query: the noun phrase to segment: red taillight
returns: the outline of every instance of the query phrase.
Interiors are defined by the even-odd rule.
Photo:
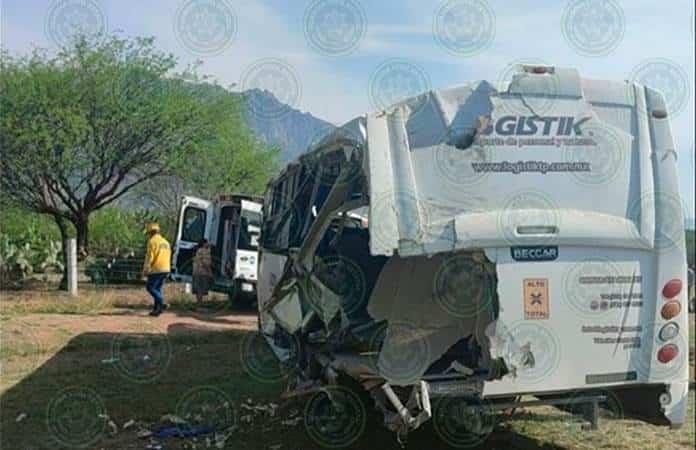
[[[669,320],[675,317],[680,313],[681,309],[681,304],[677,301],[669,301],[663,305],[661,311],[661,315],[665,320]]]
[[[668,281],[663,288],[662,293],[665,298],[670,299],[675,297],[681,292],[682,286],[682,281],[679,279],[673,279]]]
[[[658,361],[662,363],[667,363],[671,361],[678,355],[679,351],[678,347],[673,344],[667,344],[661,348],[658,352],[657,357]]]

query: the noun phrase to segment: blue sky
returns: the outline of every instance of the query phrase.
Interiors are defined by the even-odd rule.
[[[539,60],[553,65],[575,67],[587,78],[625,80],[635,76],[646,61],[658,58],[666,61],[687,83],[671,93],[680,108],[672,114],[673,131],[679,156],[680,182],[689,217],[694,217],[694,0],[672,0],[662,3],[646,0],[581,0],[561,1],[531,0],[451,0],[447,2],[419,0],[350,0],[354,21],[350,23],[361,30],[348,54],[333,55],[309,44],[306,34],[328,29],[311,21],[312,13],[323,5],[315,0],[243,0],[229,1],[227,10],[232,12],[234,35],[216,55],[188,45],[181,29],[175,26],[176,19],[198,3],[222,0],[2,0],[2,45],[13,52],[26,52],[33,46],[55,48],[57,10],[67,2],[96,5],[101,26],[128,35],[154,35],[160,48],[178,55],[182,64],[201,59],[203,72],[213,75],[222,85],[239,84],[250,65],[262,58],[276,58],[285,62],[293,75],[298,93],[294,106],[326,120],[339,124],[373,108],[369,89],[371,76],[386,59],[399,58],[419,68],[430,86],[442,87],[478,79],[498,80],[508,64],[519,59]],[[470,54],[450,51],[433,34],[437,17],[450,24],[443,14],[456,9],[457,2],[470,4],[492,22],[482,33],[488,33],[485,47]],[[593,37],[606,40],[610,44],[597,55],[588,55],[582,43]],[[481,26],[465,19],[462,26]],[[668,74],[662,83],[674,83]],[[200,30],[187,30],[200,38]],[[588,21],[597,26],[587,29]]]

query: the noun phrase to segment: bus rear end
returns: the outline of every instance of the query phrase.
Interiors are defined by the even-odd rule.
[[[384,115],[368,116],[367,130],[372,207],[370,221],[372,254],[410,256],[483,250],[496,271],[496,319],[486,329],[491,359],[503,358],[511,372],[500,379],[485,382],[482,397],[492,400],[530,394],[545,398],[597,394],[614,400],[623,413],[656,423],[682,425],[686,415],[689,365],[687,279],[683,205],[678,190],[675,148],[663,95],[647,87],[626,83],[582,79],[576,70],[547,67],[523,67],[503,89],[484,82],[420,96]],[[515,352],[529,349],[530,360],[514,368]],[[378,204],[386,195],[392,208]]]

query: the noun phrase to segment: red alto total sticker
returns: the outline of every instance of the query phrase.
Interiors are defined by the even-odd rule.
[[[548,279],[544,278],[535,278],[531,279],[523,279],[523,286],[525,320],[531,320],[548,319],[550,315],[549,298],[549,286]]]

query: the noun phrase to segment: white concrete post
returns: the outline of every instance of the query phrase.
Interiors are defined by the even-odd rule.
[[[77,267],[77,248],[76,239],[72,238],[67,240],[67,277],[68,291],[71,296],[77,296],[77,287],[78,289],[77,278],[78,274]]]

